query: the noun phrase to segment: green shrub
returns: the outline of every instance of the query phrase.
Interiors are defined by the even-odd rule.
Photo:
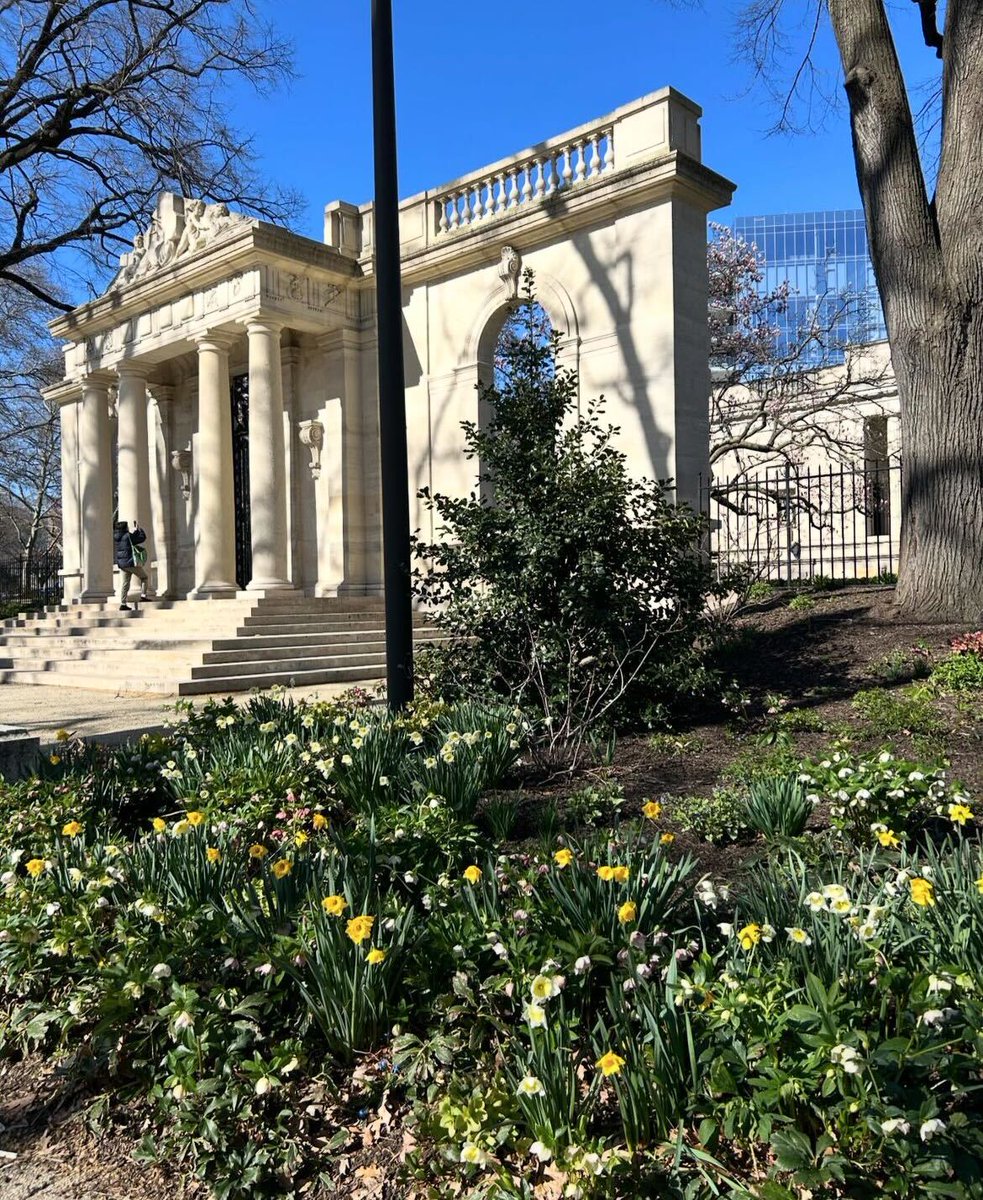
[[[724,779],[740,784],[748,784],[758,779],[789,774],[797,769],[801,756],[787,730],[780,730],[774,733],[763,735],[756,745],[745,747],[721,773]]]
[[[747,599],[752,602],[761,602],[770,599],[775,593],[777,589],[775,585],[765,580],[756,580],[750,584],[747,590]]]
[[[674,757],[701,752],[704,748],[704,742],[699,736],[691,734],[677,734],[665,732],[651,735],[648,740],[649,748],[656,754]]]
[[[798,837],[804,832],[813,804],[807,799],[805,788],[796,776],[760,778],[750,785],[748,800],[748,822],[751,827],[767,837]]]
[[[705,660],[712,630],[705,616],[707,596],[727,589],[714,581],[710,562],[699,550],[706,525],[687,508],[674,505],[668,484],[635,479],[613,441],[615,430],[602,422],[602,401],[578,402],[576,377],[557,363],[560,334],[545,327],[528,275],[524,294],[512,309],[503,334],[507,346],[496,369],[497,386],[483,389],[481,401],[490,415],[487,424],[463,423],[467,456],[479,462],[479,485],[468,500],[420,492],[440,534],[438,542],[415,541],[417,559],[426,566],[415,575],[415,592],[449,640],[430,653],[425,673],[438,692],[481,697],[507,696],[542,717],[536,740],[546,758],[577,758],[591,733],[638,720],[641,712],[678,709],[708,692],[715,682]]]

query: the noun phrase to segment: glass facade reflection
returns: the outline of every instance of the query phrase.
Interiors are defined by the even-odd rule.
[[[780,328],[781,350],[796,344],[800,331],[813,325],[814,313],[820,327],[829,330],[827,345],[810,345],[803,361],[831,363],[843,361],[843,344],[875,341],[887,337],[872,265],[868,255],[866,230],[861,209],[747,216],[734,219],[733,234],[755,244],[763,257],[761,292],[771,292],[787,279],[792,290],[786,311],[775,319]]]

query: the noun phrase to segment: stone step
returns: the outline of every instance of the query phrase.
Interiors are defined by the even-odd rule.
[[[285,662],[298,661],[312,657],[339,657],[349,654],[368,654],[385,655],[385,631],[379,631],[377,637],[352,639],[326,643],[322,640],[313,640],[303,645],[292,644],[275,646],[253,646],[251,640],[245,644],[241,641],[233,643],[215,643],[215,649],[204,652],[202,664],[247,663],[267,660]],[[439,640],[420,630],[415,636],[415,642],[425,642]]]
[[[238,661],[230,661],[191,667],[192,680],[230,678],[246,674],[260,676],[271,674],[291,676],[299,672],[337,667],[370,666],[385,671],[384,651],[364,652],[354,650],[343,654],[333,652],[323,655],[308,655],[287,660],[261,658]]]
[[[307,630],[288,634],[252,632],[246,632],[237,638],[217,639],[212,642],[212,650],[217,652],[258,648],[269,649],[284,647],[294,647],[302,649],[315,645],[333,645],[357,639],[385,640],[384,626],[353,629],[341,629],[335,628]],[[413,627],[414,640],[441,641],[447,638],[437,627],[420,624]]]

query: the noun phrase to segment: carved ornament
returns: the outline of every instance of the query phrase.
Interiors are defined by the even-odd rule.
[[[320,476],[320,462],[324,436],[323,424],[316,420],[306,420],[299,423],[299,435],[301,443],[310,450],[311,460],[309,465],[312,480],[317,480]]]
[[[250,218],[238,213],[231,213],[225,203],[209,204],[200,199],[188,199],[169,193],[162,193],[148,230],[135,235],[133,250],[120,256],[120,269],[110,288],[124,286],[191,257],[229,231],[250,224]]]

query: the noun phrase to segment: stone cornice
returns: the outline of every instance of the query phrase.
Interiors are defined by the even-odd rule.
[[[232,236],[226,236],[205,247],[193,256],[122,287],[114,289],[52,321],[49,326],[54,337],[68,341],[75,341],[111,328],[140,313],[209,286],[233,273],[266,265],[309,275],[313,272],[343,289],[362,273],[359,265],[333,248],[271,225],[256,221],[245,225]]]

